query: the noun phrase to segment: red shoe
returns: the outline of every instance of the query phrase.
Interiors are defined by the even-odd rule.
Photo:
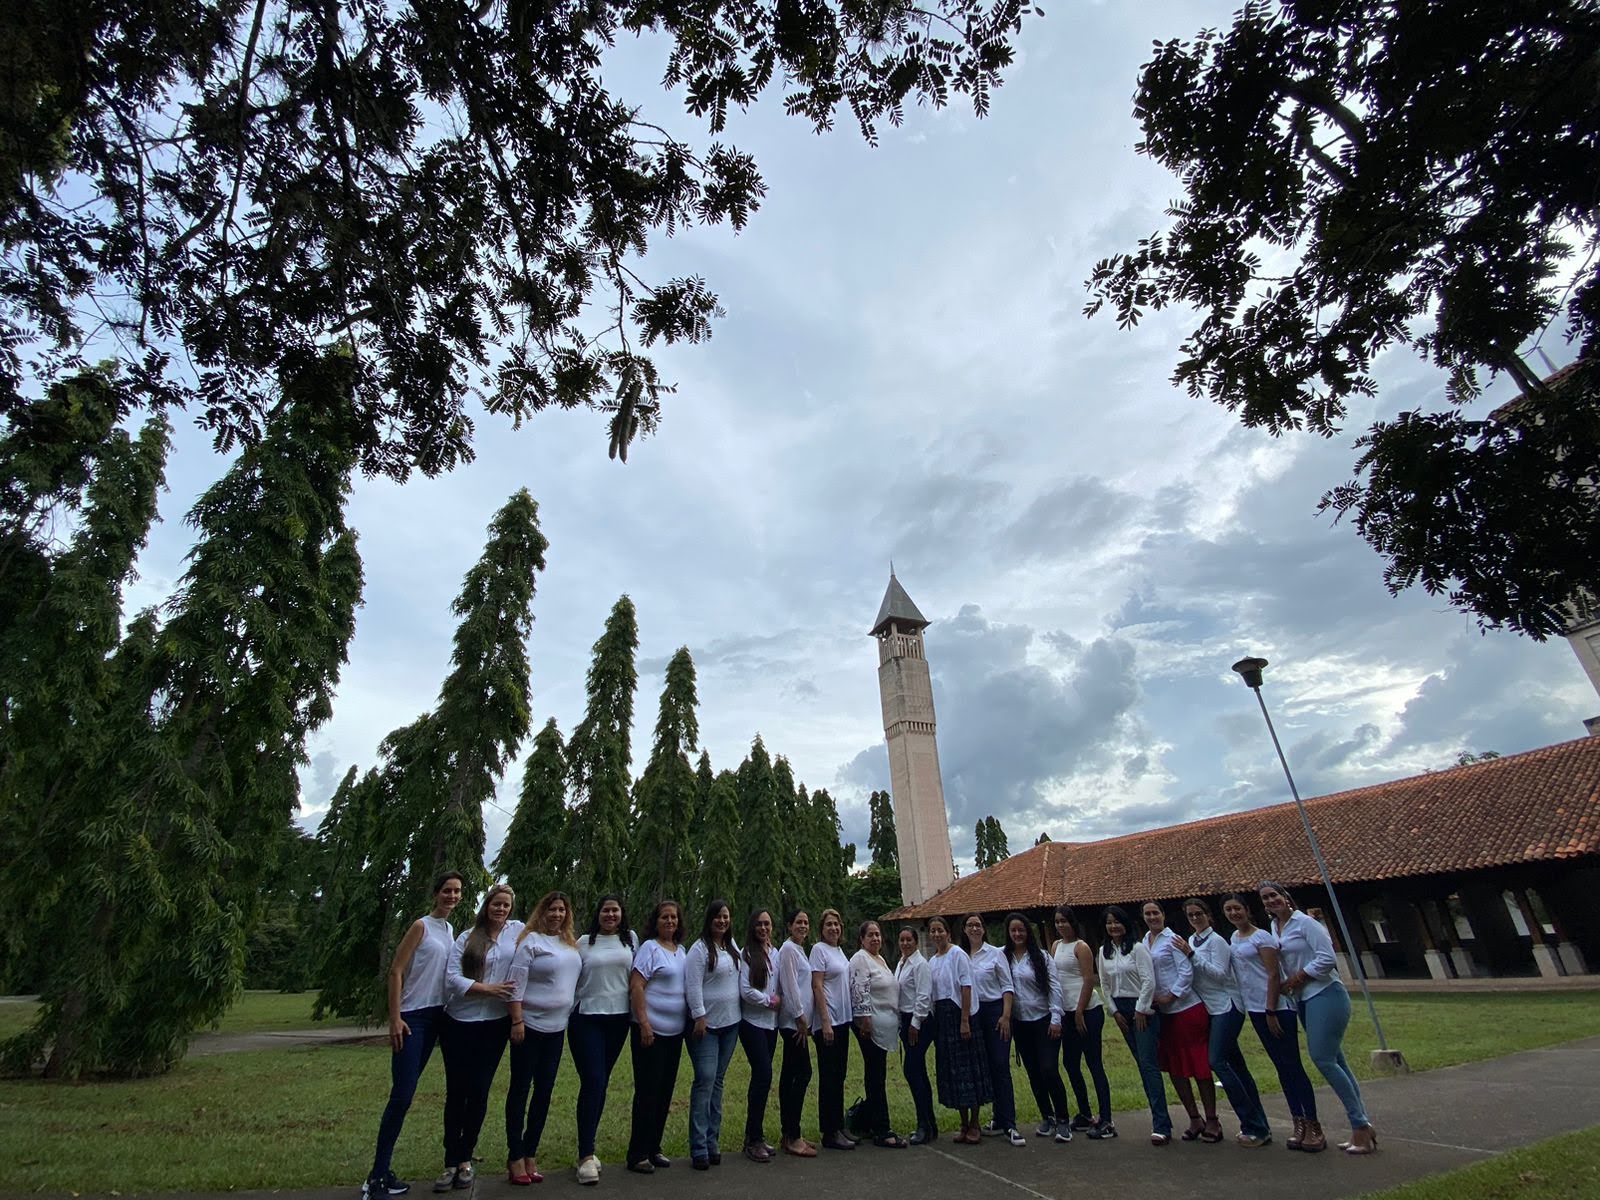
[[[535,1178],[508,1165],[507,1171],[509,1183],[516,1186],[526,1186],[536,1182]],[[537,1178],[542,1181],[542,1175]]]

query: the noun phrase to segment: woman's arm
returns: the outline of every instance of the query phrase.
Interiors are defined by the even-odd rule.
[[[653,1044],[654,1036],[649,1020],[645,994],[646,980],[637,968],[630,970],[629,996],[634,1022],[638,1025],[641,1044],[648,1047]]]
[[[960,1017],[960,1036],[964,1039],[970,1039],[971,1035],[970,1020],[973,990],[970,984],[963,984],[960,989],[961,998]]]
[[[402,1017],[400,1007],[404,978],[424,934],[425,928],[422,920],[418,919],[407,931],[396,950],[387,976],[387,994],[390,1041],[392,1051],[397,1052],[403,1048],[404,1038],[410,1034],[409,1027]]]
[[[708,956],[704,941],[697,941],[687,953],[684,972],[687,1009],[692,1022],[691,1036],[696,1039],[703,1037],[706,1030],[706,1008],[704,1002],[704,978]]]
[[[833,1039],[832,1018],[828,1008],[825,987],[825,972],[813,969],[811,973],[811,984],[815,1025],[825,1044],[831,1045]]]

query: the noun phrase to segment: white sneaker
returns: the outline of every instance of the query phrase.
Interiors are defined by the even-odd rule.
[[[579,1163],[577,1170],[577,1180],[580,1184],[591,1185],[596,1184],[600,1181],[601,1171],[600,1160],[594,1156],[589,1156]]]
[[[1027,1145],[1027,1140],[1018,1129],[1013,1127],[1005,1131],[1008,1140],[1012,1146],[1021,1147]]]
[[[1055,1141],[1062,1144],[1069,1143],[1073,1140],[1073,1132],[1068,1122],[1062,1122],[1057,1124],[1055,1131]]]

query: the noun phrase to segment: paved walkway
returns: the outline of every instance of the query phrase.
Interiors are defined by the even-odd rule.
[[[192,1036],[187,1052],[191,1058],[234,1052],[279,1049],[288,1047],[375,1043],[387,1042],[387,1031],[369,1027],[338,1025],[306,1030],[259,1031],[247,1032],[203,1032]]]
[[[537,1190],[513,1188],[486,1165],[474,1195],[453,1194],[460,1200],[533,1200],[549,1194],[708,1200],[810,1200],[833,1195],[880,1196],[892,1200],[1080,1200],[1088,1195],[1126,1200],[1200,1200],[1262,1196],[1317,1200],[1352,1197],[1451,1169],[1563,1132],[1600,1124],[1599,1037],[1471,1064],[1367,1082],[1362,1091],[1380,1133],[1381,1153],[1368,1158],[1287,1153],[1280,1144],[1250,1152],[1231,1144],[1175,1143],[1161,1150],[1147,1145],[1148,1114],[1119,1114],[1120,1140],[1096,1143],[1080,1137],[1065,1147],[1034,1139],[1026,1149],[1011,1148],[995,1138],[975,1147],[953,1145],[945,1137],[931,1147],[889,1152],[866,1145],[852,1153],[828,1153],[808,1162],[788,1158],[760,1167],[731,1154],[709,1174],[691,1171],[686,1159],[649,1177],[627,1174],[618,1164],[608,1166],[600,1189],[582,1194],[570,1170],[556,1172]],[[300,1191],[227,1193],[229,1200],[355,1200],[355,1187]],[[1340,1135],[1339,1106],[1331,1093],[1319,1089],[1318,1104],[1331,1134]],[[1280,1096],[1266,1098],[1280,1135],[1288,1120]],[[417,1181],[408,1200],[430,1200],[426,1181]],[[737,1126],[736,1103],[726,1118]]]

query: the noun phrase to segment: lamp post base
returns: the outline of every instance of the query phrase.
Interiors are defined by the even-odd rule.
[[[1400,1049],[1372,1049],[1370,1056],[1370,1063],[1373,1070],[1381,1074],[1403,1074],[1411,1071]]]

